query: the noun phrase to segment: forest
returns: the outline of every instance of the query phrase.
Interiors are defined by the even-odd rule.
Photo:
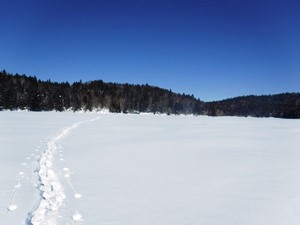
[[[4,70],[0,72],[0,110],[15,110],[46,111],[63,111],[67,110],[78,111],[82,110],[87,111],[106,109],[115,113],[146,113],[172,114],[220,116],[242,116],[265,117],[292,118],[300,118],[300,93],[287,93],[272,95],[257,96],[253,95],[233,98],[220,101],[206,102],[200,100],[191,95],[175,93],[170,90],[164,89],[146,84],[142,85],[123,84],[110,82],[108,83],[98,80],[87,82],[80,81],[72,83],[65,82],[59,83],[48,80],[43,81],[34,76],[30,76],[15,74],[10,74]]]
[[[264,117],[289,118],[300,118],[300,93],[282,93],[284,94],[268,95],[256,96],[254,95],[237,97],[220,101],[210,102],[203,104],[205,105],[204,109],[202,113],[212,116],[241,116]]]
[[[107,109],[111,112],[136,113],[145,112],[175,114],[200,114],[203,102],[194,98],[193,96],[182,94],[177,94],[169,90],[147,85],[138,85],[111,83],[106,83],[101,80],[86,82],[75,82],[71,84],[67,82],[60,83],[48,81],[42,81],[34,77],[16,74],[8,74],[5,70],[0,73],[0,109],[5,109],[14,110],[18,109],[34,111],[49,111],[53,110],[58,111],[71,110],[76,111],[80,110],[89,111],[94,110]]]

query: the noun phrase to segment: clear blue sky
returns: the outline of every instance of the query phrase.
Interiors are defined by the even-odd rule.
[[[203,100],[215,100],[242,95],[255,94],[268,94],[300,91],[300,1],[284,0],[130,0],[0,0],[0,26],[1,30],[0,41],[0,68],[12,73],[34,75],[43,80],[49,79],[53,81],[86,81],[100,79],[119,83],[148,84],[162,87],[181,93],[191,94]]]

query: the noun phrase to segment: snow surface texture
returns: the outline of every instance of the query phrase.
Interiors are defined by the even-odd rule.
[[[42,197],[38,207],[34,213],[28,218],[28,223],[35,225],[56,225],[59,211],[57,210],[61,207],[66,196],[65,196],[63,187],[60,182],[56,173],[54,172],[52,164],[54,155],[57,151],[58,147],[57,145],[59,141],[69,134],[70,131],[78,127],[82,122],[78,122],[71,126],[64,129],[46,143],[47,147],[46,151],[42,154],[40,160],[38,161],[39,167],[38,174],[39,174],[41,197]],[[81,221],[82,219],[80,214],[77,211],[72,217],[74,221]],[[74,198],[79,198],[82,196],[76,193]],[[96,120],[90,120],[86,122],[91,122]],[[68,171],[65,167],[63,171]],[[66,172],[65,177],[70,177],[66,175],[68,174]]]
[[[26,224],[70,225],[75,224],[102,225],[169,225],[197,224],[214,225],[278,225],[287,224],[292,225],[300,223],[300,120],[285,120],[269,118],[259,118],[171,116],[104,114],[8,112],[0,112],[0,222],[7,225]]]

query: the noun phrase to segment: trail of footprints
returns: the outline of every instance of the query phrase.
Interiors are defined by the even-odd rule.
[[[11,193],[10,203],[8,207],[7,208],[8,211],[13,211],[17,209],[18,207],[17,203],[15,201],[15,196],[20,188],[22,187],[22,185],[29,181],[33,182],[32,175],[33,172],[37,172],[32,168],[36,167],[37,163],[37,161],[30,161],[32,158],[38,160],[39,160],[39,157],[40,149],[43,143],[43,141],[40,141],[40,143],[35,150],[35,152],[25,158],[24,162],[20,163],[21,168],[17,175],[16,176],[16,182],[13,189],[11,191],[12,195]]]
[[[16,176],[16,182],[11,192],[10,201],[7,209],[9,213],[18,209],[18,204],[15,199],[15,196],[21,192],[22,187],[26,182],[30,182],[34,187],[38,188],[41,192],[43,197],[39,205],[44,204],[43,201],[47,199],[48,203],[50,198],[53,197],[53,191],[60,194],[59,196],[55,195],[55,200],[51,202],[61,203],[66,197],[64,193],[62,185],[58,182],[53,181],[49,183],[46,181],[50,179],[56,178],[54,180],[58,179],[55,174],[53,170],[48,168],[47,171],[43,171],[42,165],[43,163],[51,168],[52,166],[52,157],[58,158],[62,162],[64,161],[64,157],[62,148],[57,142],[57,152],[54,151],[52,155],[47,153],[49,141],[43,141],[41,140],[39,144],[36,148],[33,153],[26,157],[24,161],[20,165],[21,169]],[[71,171],[66,166],[56,174],[59,174],[69,186],[73,192],[75,200],[82,198],[82,195],[76,191],[71,181]],[[51,221],[37,220],[34,219],[34,215],[45,212],[34,211],[31,216],[27,223],[31,225],[41,225],[45,224],[52,225]],[[83,221],[83,217],[77,210],[73,214],[69,213],[67,214],[74,225]],[[51,210],[55,211],[61,205],[57,204],[50,205],[45,204],[45,208],[42,207],[42,209],[47,210]],[[44,177],[46,180],[43,180],[41,174],[45,172]],[[60,197],[60,200],[56,199]],[[60,214],[58,217],[62,217]]]

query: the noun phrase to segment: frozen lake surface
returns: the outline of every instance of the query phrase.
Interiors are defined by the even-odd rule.
[[[0,112],[0,224],[11,225],[67,225],[76,224],[99,225],[241,225],[300,225],[300,120],[288,120],[268,118],[208,117],[152,115],[135,115],[88,113],[21,112]]]

